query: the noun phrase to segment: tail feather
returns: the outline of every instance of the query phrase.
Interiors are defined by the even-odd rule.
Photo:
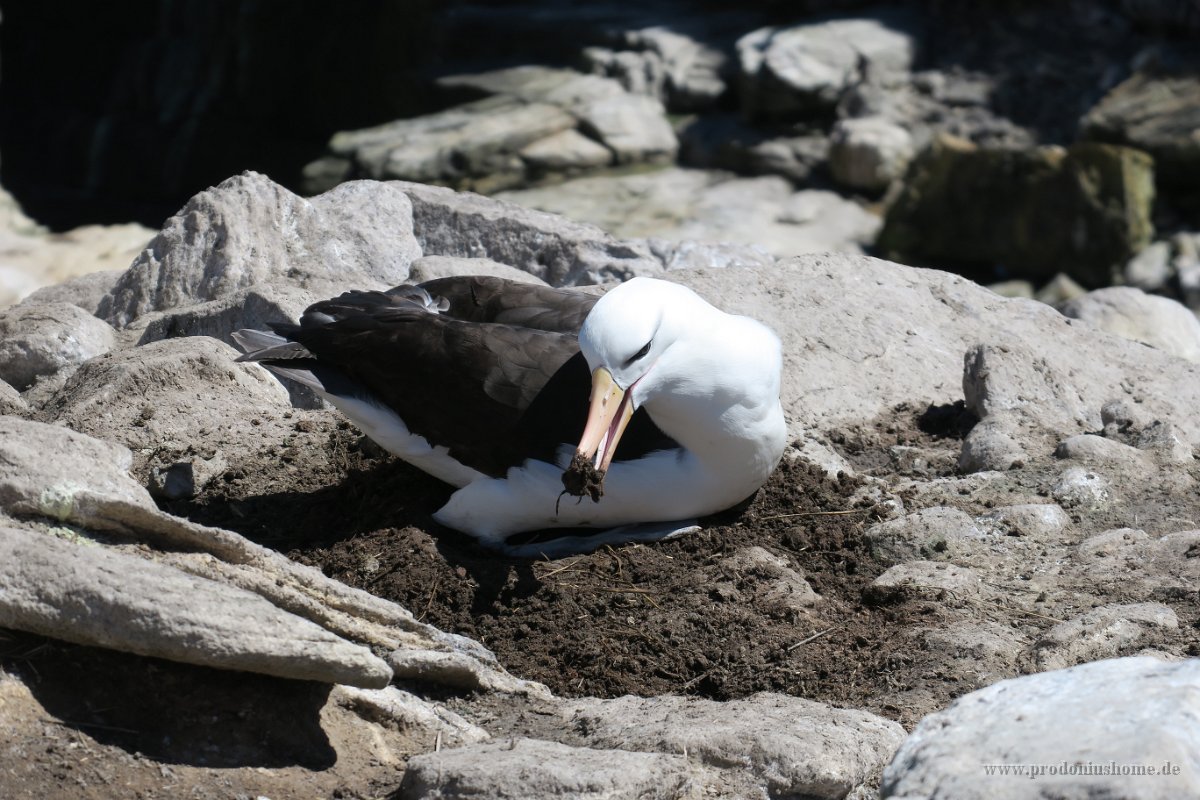
[[[310,359],[314,356],[301,344],[289,341],[276,333],[260,330],[242,329],[232,333],[232,338],[245,353],[235,360],[241,362],[254,362],[268,360],[283,360]]]

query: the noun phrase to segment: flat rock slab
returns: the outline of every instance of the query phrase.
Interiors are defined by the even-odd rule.
[[[457,798],[494,798],[498,800],[523,800],[529,798],[559,798],[566,800],[672,800],[678,798],[700,796],[689,790],[697,771],[683,755],[578,748],[552,742],[528,739],[514,739],[424,754],[410,759],[397,797],[401,800],[451,800]]]
[[[589,743],[595,746],[684,754],[715,767],[736,766],[749,772],[770,797],[844,798],[851,790],[863,784],[889,758],[905,733],[900,725],[864,711],[834,708],[820,703],[765,692],[743,700],[719,702],[674,696],[581,701],[574,715],[575,724],[587,733]]]
[[[287,678],[379,688],[391,682],[392,670],[367,648],[348,642],[315,624],[280,609],[257,594],[192,576],[173,568],[81,540],[73,541],[0,523],[0,625],[78,643],[217,668],[251,671]]]
[[[1053,798],[1127,798],[1141,800],[1160,800],[1200,796],[1200,764],[1195,760],[1200,733],[1200,659],[1170,664],[1148,656],[1096,662],[1068,669],[1006,680],[966,695],[945,710],[926,717],[903,744],[883,774],[881,798],[924,798],[928,800],[1049,800]]]
[[[202,526],[159,511],[146,490],[127,473],[134,457],[128,449],[62,427],[0,415],[0,511],[13,517],[10,526],[38,536],[34,539],[22,538],[22,548],[60,548],[47,530],[102,532],[134,544],[88,546],[85,559],[121,556],[122,568],[135,569],[148,562],[152,577],[169,573],[178,581],[194,581],[243,601],[248,595],[268,605],[301,631],[298,640],[321,641],[305,633],[313,623],[357,654],[370,652],[345,640],[368,643],[413,674],[430,683],[545,695],[545,688],[507,675],[483,645],[415,621],[405,608],[343,584],[231,532]],[[79,582],[78,592],[61,596],[54,594],[57,575],[42,575],[44,590],[24,576],[25,584],[39,591],[44,613],[54,619],[56,603],[70,610],[73,596],[96,595],[99,603],[118,604],[108,572],[81,568],[62,578]],[[142,612],[130,618],[134,632],[125,636],[135,645],[165,625],[170,639],[169,619]],[[103,644],[108,616],[89,620],[99,628],[94,632],[81,620],[76,631],[60,638]],[[0,558],[0,585],[7,585],[5,570],[21,570],[21,559]],[[281,668],[264,659],[270,675],[295,660],[304,669],[303,656],[289,656]],[[214,644],[215,665],[226,666],[230,655]],[[207,608],[228,611],[222,600],[214,600]],[[377,676],[382,660],[366,662]],[[187,625],[203,624],[202,618],[183,617]],[[44,557],[54,564],[60,559],[56,549]],[[222,631],[224,621],[215,618],[213,628]],[[205,653],[193,648],[193,664]],[[255,662],[247,661],[234,668],[250,669]],[[57,521],[72,527],[49,529]],[[31,623],[30,629],[57,635]],[[377,677],[364,685],[378,685]]]

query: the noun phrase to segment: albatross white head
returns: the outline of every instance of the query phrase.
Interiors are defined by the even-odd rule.
[[[787,434],[779,399],[782,360],[780,342],[772,331],[757,321],[719,311],[688,288],[670,282],[637,277],[611,290],[596,303],[579,332],[580,348],[592,372],[591,408],[577,453],[603,472],[609,468],[619,440],[634,411],[643,406],[657,426],[715,473],[754,485],[733,502],[753,492],[773,470],[782,452]]]

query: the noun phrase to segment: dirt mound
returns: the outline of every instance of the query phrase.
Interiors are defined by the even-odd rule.
[[[924,710],[894,707],[885,697],[901,677],[915,626],[935,624],[940,610],[935,602],[911,600],[883,606],[864,601],[863,590],[884,568],[864,549],[863,528],[878,519],[867,501],[856,507],[851,497],[861,482],[844,477],[834,481],[804,462],[785,463],[747,506],[708,521],[703,531],[651,546],[630,546],[552,561],[510,560],[478,546],[473,540],[435,524],[430,516],[448,497],[448,488],[382,453],[344,424],[331,422],[315,433],[307,419],[304,440],[322,451],[308,453],[303,446],[264,456],[261,463],[228,473],[196,501],[169,503],[166,510],[239,531],[349,584],[406,605],[424,622],[481,640],[513,673],[545,683],[564,696],[681,693],[728,700],[766,689],[822,701],[867,708],[909,722]],[[892,432],[847,431],[864,457],[882,462],[876,448],[900,440],[925,447],[937,447],[946,431],[925,432],[920,411],[900,408]]]

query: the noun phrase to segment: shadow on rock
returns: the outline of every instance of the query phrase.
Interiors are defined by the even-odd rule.
[[[325,685],[187,665],[14,634],[24,640],[44,642],[21,655],[3,654],[0,666],[21,675],[32,694],[56,723],[76,730],[99,742],[164,763],[214,768],[247,767],[276,768],[298,766],[312,770],[328,769],[338,758],[319,721],[331,687]]]

